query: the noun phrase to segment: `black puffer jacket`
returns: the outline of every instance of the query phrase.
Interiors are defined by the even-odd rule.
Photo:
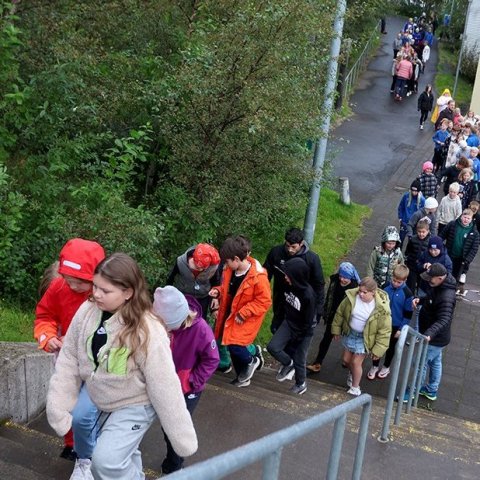
[[[432,94],[428,95],[425,91],[423,92],[422,92],[418,99],[418,104],[417,102],[418,110],[426,111],[430,111],[432,110],[434,98]]]
[[[475,225],[472,230],[464,240],[462,261],[469,265],[472,262],[476,255],[480,244],[480,236]],[[451,250],[454,244],[457,225],[462,220],[458,219],[448,223],[441,233],[440,237],[445,240],[447,251],[452,259]]]
[[[451,324],[456,303],[456,280],[451,274],[447,274],[447,276],[441,285],[434,287],[428,287],[427,294],[421,301],[422,307],[419,314],[419,330],[421,334],[431,337],[430,344],[433,346],[442,347],[450,344],[451,330]]]

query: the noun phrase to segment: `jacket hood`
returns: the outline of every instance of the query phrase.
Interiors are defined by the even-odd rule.
[[[457,288],[457,283],[455,278],[452,274],[448,273],[447,276],[442,284],[443,287],[446,288],[456,290]]]
[[[89,281],[93,281],[93,277],[95,269],[100,262],[105,258],[105,253],[103,247],[96,242],[79,238],[75,238],[68,241],[61,250],[59,258],[59,264],[58,273]]]
[[[200,304],[196,298],[191,295],[185,293],[185,297],[187,301],[189,309],[197,314],[196,315],[196,316],[192,323],[193,324],[199,322],[202,317],[202,308]]]
[[[381,238],[382,243],[390,241],[400,242],[400,236],[395,226],[386,226],[384,230],[382,236],[382,240]]]
[[[299,290],[303,290],[308,287],[309,283],[309,268],[306,262],[302,258],[294,257],[286,261],[284,265],[284,270],[286,274],[289,278],[292,283],[292,287]]]
[[[390,311],[390,301],[387,293],[379,288],[377,288],[375,295],[375,301],[376,305],[375,308],[382,308],[385,310]],[[355,304],[355,298],[358,292],[359,287],[346,290],[346,296],[352,304],[352,308]]]

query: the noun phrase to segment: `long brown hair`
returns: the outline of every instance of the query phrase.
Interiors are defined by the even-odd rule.
[[[105,259],[95,268],[95,273],[100,275],[118,288],[125,289],[132,289],[133,293],[129,300],[119,309],[119,311],[124,327],[120,333],[118,339],[120,346],[130,349],[130,355],[135,356],[138,351],[145,354],[148,347],[149,336],[149,332],[146,320],[146,314],[161,320],[154,315],[152,305],[145,278],[136,261],[128,255],[124,253],[115,253]]]

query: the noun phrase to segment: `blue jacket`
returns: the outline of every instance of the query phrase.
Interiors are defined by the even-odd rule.
[[[448,138],[450,134],[447,130],[444,131],[440,129],[435,132],[435,133],[432,137],[432,139],[434,143],[435,149],[439,149],[443,147],[443,145],[440,145],[439,142],[445,143],[446,139]]]
[[[411,290],[407,287],[405,281],[399,288],[395,288],[389,283],[384,289],[390,300],[390,306],[392,318],[392,326],[401,329],[404,325],[408,325],[412,317],[413,307],[412,303],[413,297]]]
[[[398,206],[398,217],[402,223],[407,224],[414,213],[424,207],[425,199],[421,191],[415,199],[411,194],[410,191],[404,193]]]
[[[480,146],[480,142],[478,136],[472,133],[473,134],[470,134],[466,141],[467,145],[470,147],[478,147]]]
[[[433,42],[433,33],[431,32],[426,32],[424,38],[425,41],[427,41],[429,46],[432,46]]]

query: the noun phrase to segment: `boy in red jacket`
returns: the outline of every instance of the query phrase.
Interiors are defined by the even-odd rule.
[[[77,238],[69,240],[60,251],[58,271],[60,276],[53,279],[36,307],[36,314],[34,324],[34,338],[39,342],[39,348],[52,353],[58,352],[62,346],[64,336],[76,312],[82,303],[87,300],[92,292],[94,269],[105,257],[104,249],[97,242]],[[76,460],[76,454],[73,450],[74,442],[72,430],[64,438],[65,446],[60,456],[72,460]],[[86,446],[85,458],[91,457],[90,447]],[[93,442],[83,442],[79,439],[80,445]],[[77,452],[82,460],[82,452]]]

